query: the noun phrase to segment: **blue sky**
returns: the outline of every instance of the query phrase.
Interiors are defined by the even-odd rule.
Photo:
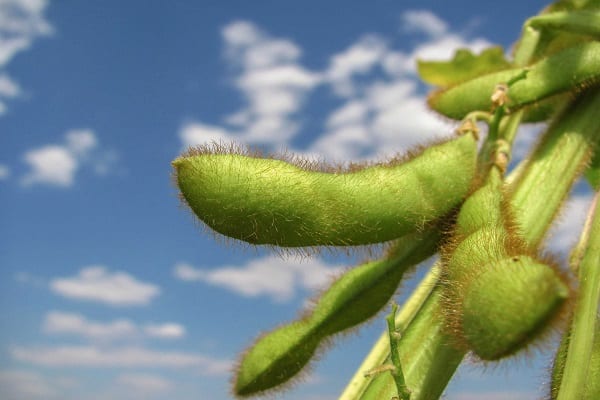
[[[314,293],[334,275],[363,256],[282,259],[262,249],[256,250],[214,238],[180,205],[170,177],[170,163],[186,146],[227,139],[271,150],[287,149],[304,155],[335,161],[375,158],[401,151],[435,136],[449,135],[453,127],[424,109],[425,86],[418,82],[413,65],[416,57],[445,59],[459,46],[480,50],[493,43],[509,48],[518,35],[523,20],[545,6],[543,1],[476,2],[472,1],[303,1],[100,1],[0,0],[0,218],[0,396],[4,399],[228,399],[229,371],[239,352],[262,331],[295,317]],[[448,391],[447,399],[529,399],[543,395],[548,353],[485,371],[472,365],[461,369]],[[380,317],[324,354],[304,383],[277,398],[323,400],[336,398],[384,326]],[[589,195],[579,191],[548,246],[563,252],[575,239]],[[520,144],[530,144],[539,128],[526,129]]]

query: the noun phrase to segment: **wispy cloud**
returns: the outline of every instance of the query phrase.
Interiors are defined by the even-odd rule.
[[[88,346],[58,346],[54,347],[20,346],[14,346],[9,349],[11,356],[18,361],[46,367],[71,367],[106,368],[196,368],[199,373],[207,375],[221,375],[227,373],[232,368],[229,360],[218,359],[186,351],[158,351],[140,347],[129,347],[131,346],[104,348],[86,345]]]
[[[177,339],[186,336],[186,331],[185,327],[180,324],[174,323],[163,323],[161,324],[149,324],[144,326],[143,329],[144,333],[149,336],[162,339]]]
[[[81,314],[58,311],[51,311],[46,314],[43,324],[43,332],[50,334],[63,334],[80,336],[90,340],[106,342],[110,341],[145,337],[163,339],[178,339],[184,337],[186,333],[185,327],[180,324],[171,322],[163,323],[149,323],[144,325],[140,325],[128,319],[121,318],[108,322],[91,321]]]
[[[53,292],[62,296],[76,300],[94,301],[114,306],[137,306],[148,305],[154,298],[160,294],[161,290],[157,285],[140,281],[126,272],[111,272],[102,266],[90,266],[80,270],[77,276],[53,279],[50,283],[50,287]]]
[[[103,175],[111,168],[115,161],[114,153],[100,148],[95,133],[89,129],[76,129],[65,133],[64,143],[43,146],[29,151],[24,154],[23,159],[29,167],[29,171],[21,178],[21,183],[25,186],[30,186],[36,184],[43,184],[58,187],[68,188],[74,184],[77,171],[84,166],[90,166],[96,174]]]
[[[69,334],[81,336],[89,339],[100,340],[111,340],[132,337],[138,334],[139,330],[131,321],[124,319],[120,319],[107,323],[103,323],[91,321],[78,314],[56,311],[52,311],[46,314],[43,326],[43,331],[50,334]]]
[[[337,94],[344,97],[350,97],[356,94],[356,89],[354,79],[356,75],[363,75],[368,73],[376,66],[380,64],[388,51],[387,45],[384,39],[375,35],[366,35],[353,44],[345,50],[332,56],[326,74],[328,80]]]
[[[5,180],[9,178],[11,174],[10,168],[8,166],[0,164],[0,181]]]
[[[429,11],[415,10],[406,12],[400,16],[401,32],[406,35],[425,32],[426,38],[410,51],[395,49],[387,38],[374,34],[362,35],[345,49],[331,55],[325,68],[313,71],[301,64],[302,49],[292,41],[267,34],[254,23],[247,21],[236,21],[224,26],[222,33],[227,61],[235,72],[234,85],[246,101],[246,106],[224,118],[222,123],[216,125],[194,120],[183,125],[179,134],[184,146],[207,143],[213,140],[265,145],[275,149],[284,145],[297,153],[313,157],[343,161],[376,157],[389,153],[390,149],[400,152],[434,137],[447,136],[452,128],[427,109],[424,94],[417,82],[415,63],[418,58],[444,59],[450,57],[457,48],[469,48],[478,52],[491,43],[482,38],[471,38],[453,31],[444,21]],[[318,87],[326,87],[339,97],[341,104],[325,119],[322,135],[302,149],[292,148],[292,140],[302,129],[302,113],[307,95]]]
[[[18,84],[11,79],[6,73],[2,72],[6,67],[19,52],[29,49],[36,38],[49,35],[53,32],[53,28],[45,18],[44,14],[48,5],[48,1],[44,0],[2,0],[0,3],[0,115],[6,112],[6,100],[19,96],[21,93],[21,89]]]
[[[408,10],[401,14],[401,27],[402,31],[412,33],[417,32],[424,33],[432,37],[438,37],[448,32],[448,27],[447,23],[428,10]]]
[[[246,265],[238,266],[225,266],[214,269],[200,269],[185,263],[177,264],[174,268],[174,276],[184,281],[197,281],[225,288],[242,296],[248,297],[267,296],[278,302],[288,301],[292,298],[298,289],[306,289],[311,290],[322,287],[331,281],[333,276],[341,272],[342,267],[334,265],[329,265],[318,259],[300,260],[284,260],[275,256],[269,256],[249,261]]]
[[[307,93],[320,83],[321,76],[301,66],[299,62],[301,51],[297,45],[288,39],[273,38],[251,22],[240,20],[226,25],[222,30],[225,56],[235,72],[232,82],[242,95],[245,105],[240,109],[224,117],[224,125],[218,126],[194,121],[186,123],[180,131],[181,140],[186,146],[217,140],[235,139],[244,143],[286,143],[298,132],[299,124],[295,119],[297,112],[301,109]]]
[[[126,390],[131,390],[136,396],[142,396],[146,397],[163,395],[167,391],[171,389],[173,385],[170,381],[158,375],[154,374],[130,373],[123,373],[117,378],[116,383],[121,386],[124,386]]]
[[[59,391],[55,384],[45,377],[37,373],[23,370],[0,370],[0,397],[5,400],[35,400],[58,399]]]

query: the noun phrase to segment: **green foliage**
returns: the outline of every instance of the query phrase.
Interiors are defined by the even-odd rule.
[[[527,345],[538,344],[548,330],[560,329],[565,319],[569,319],[552,371],[551,397],[558,400],[600,398],[600,324],[597,312],[600,299],[600,217],[597,198],[571,259],[572,275],[549,257],[539,255],[539,247],[573,185],[583,173],[596,191],[600,186],[600,152],[596,151],[600,140],[600,1],[594,0],[558,1],[525,23],[512,60],[505,60],[499,47],[489,49],[478,55],[462,50],[449,62],[419,62],[419,71],[426,82],[439,86],[428,100],[433,110],[451,119],[462,120],[461,135],[385,163],[358,165],[344,171],[285,157],[264,157],[223,144],[193,149],[174,161],[175,177],[183,199],[201,221],[218,234],[251,243],[290,248],[339,247],[387,243],[389,251],[382,257],[345,271],[301,317],[260,336],[240,359],[233,385],[234,395],[242,397],[271,393],[293,381],[322,349],[343,333],[374,317],[392,299],[406,272],[437,252],[442,256],[394,319],[395,310],[388,319],[389,333],[376,344],[340,398],[344,400],[438,399],[468,351],[487,361],[521,353]],[[525,159],[504,178],[518,126],[525,121],[552,121],[540,140]],[[488,131],[479,147],[477,121],[487,122]]]
[[[600,83],[600,42],[589,42],[570,47],[541,60],[536,63],[524,68],[514,68],[484,75],[455,86],[435,92],[428,100],[429,106],[434,110],[450,118],[459,120],[465,118],[468,113],[477,110],[489,110],[493,106],[490,95],[498,83],[505,82],[527,70],[527,78],[516,83],[511,87],[510,98],[507,104],[512,112],[528,105],[532,115],[528,120],[538,121],[545,119],[536,108],[540,101],[565,92],[579,92],[588,87],[592,87]]]
[[[428,61],[418,60],[417,65],[418,72],[422,80],[430,84],[444,87],[458,84],[481,75],[500,71],[511,67],[511,63],[505,59],[502,47],[493,47],[483,51],[480,55],[473,54],[470,50],[462,49],[457,50],[454,57],[451,61]]]

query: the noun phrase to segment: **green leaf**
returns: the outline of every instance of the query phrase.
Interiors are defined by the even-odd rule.
[[[448,86],[460,83],[479,76],[485,74],[506,69],[510,67],[511,63],[505,59],[502,47],[499,46],[486,49],[481,54],[477,55],[473,54],[470,50],[464,49],[457,50],[452,61],[426,61],[418,60],[417,65],[419,76],[426,82],[433,85],[442,86]]]

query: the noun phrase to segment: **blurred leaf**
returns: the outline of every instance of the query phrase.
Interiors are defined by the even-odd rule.
[[[591,162],[585,172],[585,177],[594,190],[596,191],[600,190],[600,155],[597,151],[592,158]]]
[[[418,60],[417,65],[419,76],[426,82],[433,85],[442,86],[450,86],[476,77],[481,75],[506,69],[511,66],[510,62],[505,59],[502,47],[497,46],[486,49],[479,55],[473,54],[470,50],[464,49],[457,50],[452,61],[426,61]]]

